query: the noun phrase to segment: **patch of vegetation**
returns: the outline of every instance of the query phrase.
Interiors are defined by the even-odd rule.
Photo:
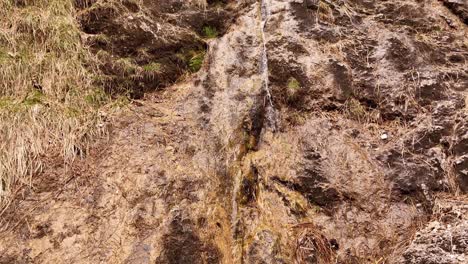
[[[0,116],[5,115],[6,115],[20,111],[21,107],[21,103],[17,101],[12,98],[8,97],[0,97]]]
[[[91,105],[95,107],[99,107],[107,103],[110,99],[108,95],[101,89],[97,89],[90,91],[85,97],[86,102]]]
[[[346,103],[346,111],[349,117],[356,120],[361,121],[362,121],[366,118],[367,114],[366,107],[361,104],[357,99],[353,98],[350,98]]]
[[[38,90],[33,90],[33,91],[29,93],[25,99],[23,100],[23,104],[27,106],[32,106],[38,104],[42,104],[44,96],[42,92]]]
[[[137,66],[134,64],[132,59],[128,58],[121,58],[117,60],[116,63],[121,70],[126,74],[132,74],[136,72]]]
[[[327,3],[324,1],[319,1],[318,6],[318,11],[320,19],[321,20],[327,21],[330,22],[334,22],[333,10],[331,6]]]
[[[79,109],[69,106],[71,107],[66,107],[64,110],[65,115],[70,118],[76,118],[83,114],[82,113]]]
[[[10,58],[10,57],[6,50],[3,50],[0,46],[0,64],[2,64],[7,63]]]
[[[0,143],[0,177],[2,188],[6,187],[0,198],[0,208],[6,204],[10,190],[22,184],[28,184],[33,181],[29,178],[42,168],[41,157],[54,150],[66,161],[74,159],[77,155],[75,149],[80,148],[95,135],[102,132],[95,124],[99,121],[98,108],[107,102],[101,88],[95,86],[95,77],[99,71],[97,67],[96,59],[81,42],[79,26],[76,21],[73,0],[48,0],[20,1],[0,0]]]
[[[145,71],[152,72],[160,72],[162,68],[162,67],[161,63],[153,62],[150,63],[143,66],[142,67]]]
[[[295,78],[294,77],[290,77],[287,82],[287,97],[288,101],[292,101],[296,99],[299,91],[301,89],[301,85],[299,81]]]
[[[111,106],[117,108],[123,107],[129,104],[130,102],[129,96],[125,96],[121,95],[112,101],[112,102]]]
[[[191,72],[196,72],[200,70],[203,64],[205,54],[204,50],[203,52],[199,52],[193,55],[190,59],[188,63],[188,66]]]
[[[210,39],[218,37],[218,32],[216,28],[211,26],[204,26],[202,29],[202,33],[204,38]]]
[[[201,47],[199,47],[195,49],[185,50],[183,49],[178,51],[175,55],[176,58],[188,68],[190,72],[194,73],[201,69],[201,68],[203,64],[206,53],[206,51]]]
[[[300,83],[296,78],[292,77],[288,79],[287,85],[288,89],[295,91],[300,89],[301,88],[301,84]]]

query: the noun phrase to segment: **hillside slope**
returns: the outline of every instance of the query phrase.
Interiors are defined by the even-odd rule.
[[[464,1],[410,0],[386,1],[350,0],[346,1],[308,0],[180,1],[83,0],[75,2],[76,21],[80,26],[82,40],[96,60],[94,85],[101,88],[108,100],[128,97],[131,102],[111,111],[101,110],[107,124],[107,133],[96,135],[90,148],[80,153],[82,158],[64,162],[63,155],[52,152],[42,158],[43,169],[34,174],[29,185],[20,185],[12,202],[1,214],[0,263],[464,263],[468,258],[468,236],[466,229],[468,198],[468,109],[468,35],[466,20],[467,5]]]

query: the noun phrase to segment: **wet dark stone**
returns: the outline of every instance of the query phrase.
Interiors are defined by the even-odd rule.
[[[465,0],[442,0],[443,4],[452,12],[460,18],[462,22],[468,25],[468,2]]]
[[[426,194],[431,192],[443,190],[444,186],[442,181],[444,177],[444,172],[441,166],[440,161],[431,154],[422,157],[408,153],[401,153],[401,151],[395,150],[391,150],[377,157],[383,164],[384,168],[388,168],[385,175],[390,181],[394,183],[393,189],[393,193],[396,197],[403,196],[412,197],[421,202],[426,202]]]
[[[353,80],[351,71],[347,68],[344,64],[337,61],[331,61],[330,64],[330,68],[334,76],[336,85],[341,91],[341,95],[340,93],[341,98],[338,98],[344,100],[348,98],[354,94],[352,80]]]
[[[315,151],[306,151],[304,155],[305,160],[304,164],[301,164],[301,169],[298,173],[298,177],[291,181],[280,180],[278,177],[272,178],[277,182],[287,187],[300,193],[312,203],[327,209],[332,209],[341,199],[339,192],[334,188],[326,186],[329,182],[323,175],[322,171],[320,170],[321,162],[321,154]]]

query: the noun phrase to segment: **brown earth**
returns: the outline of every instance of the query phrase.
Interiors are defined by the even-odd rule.
[[[468,253],[465,208],[468,202],[468,141],[467,136],[468,40],[463,1],[411,0],[385,1],[352,0],[348,1],[282,0],[262,1],[271,12],[262,37],[260,1],[212,1],[203,9],[184,1],[76,1],[85,38],[102,60],[103,82],[112,94],[130,93],[136,100],[123,110],[109,116],[109,137],[99,139],[83,160],[67,164],[51,156],[45,170],[34,178],[33,187],[20,189],[14,202],[1,214],[0,263],[465,263]],[[264,41],[267,50],[270,90],[273,107],[269,104],[261,64]],[[188,77],[190,55],[207,49],[202,68]],[[202,30],[208,24],[219,31],[217,39],[205,39]],[[453,233],[457,247],[445,247]],[[160,68],[144,67],[157,62]]]

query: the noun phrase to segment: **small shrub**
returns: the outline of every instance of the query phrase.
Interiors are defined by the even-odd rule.
[[[334,22],[333,10],[331,6],[327,3],[323,1],[319,1],[318,8],[319,15],[320,19],[326,21],[330,22]]]

